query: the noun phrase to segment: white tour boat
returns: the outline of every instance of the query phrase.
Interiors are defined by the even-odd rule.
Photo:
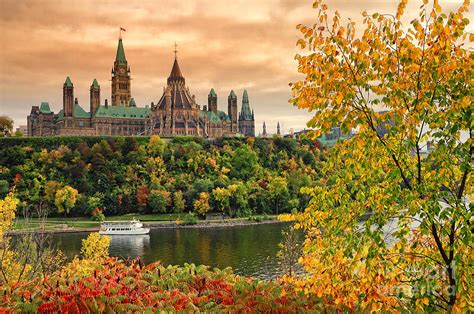
[[[103,222],[99,231],[99,234],[104,235],[141,235],[149,233],[150,229],[146,228],[143,228],[143,224],[138,220],[134,219],[129,221],[111,221]]]

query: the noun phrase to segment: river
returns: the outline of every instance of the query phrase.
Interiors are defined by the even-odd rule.
[[[149,235],[133,236],[113,236],[111,240],[109,254],[123,259],[139,257],[145,263],[160,261],[165,265],[182,265],[186,263],[202,264],[219,268],[231,267],[236,274],[255,277],[262,279],[270,279],[282,274],[276,255],[279,249],[278,245],[282,239],[281,231],[289,226],[285,223],[274,223],[272,224],[265,224],[242,226],[206,228],[163,228],[151,229]],[[87,237],[87,233],[52,234],[54,243],[70,257],[80,254],[81,240]]]

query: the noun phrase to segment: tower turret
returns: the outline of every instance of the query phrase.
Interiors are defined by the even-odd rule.
[[[65,81],[63,85],[63,109],[64,117],[71,117],[73,116],[74,104],[74,89],[73,84],[69,76],[68,76]]]
[[[279,120],[277,123],[277,135],[281,135],[280,126]]]
[[[233,133],[237,133],[238,131],[238,123],[237,102],[237,97],[234,91],[232,89],[228,97],[228,114],[230,118],[231,122],[231,130],[229,130]]]
[[[100,87],[96,79],[94,79],[90,87],[90,113],[92,117],[100,106]]]
[[[266,125],[265,120],[263,123],[263,131],[262,136],[265,137],[267,136]]]
[[[111,100],[112,106],[116,106],[120,104],[129,105],[131,96],[131,84],[130,69],[127,62],[122,41],[122,38],[119,38],[115,61],[114,62],[114,66],[112,70],[112,94]]]
[[[214,90],[213,87],[208,95],[208,110],[213,112],[217,112],[217,95]]]

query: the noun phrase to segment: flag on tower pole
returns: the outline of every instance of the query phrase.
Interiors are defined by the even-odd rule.
[[[125,29],[121,27],[120,26],[120,31],[119,36],[120,40],[122,38],[121,35],[122,31],[126,32],[126,29]]]

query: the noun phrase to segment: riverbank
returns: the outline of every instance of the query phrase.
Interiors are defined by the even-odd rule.
[[[167,220],[156,220],[152,221],[142,220],[143,224],[148,228],[155,229],[185,229],[208,228],[221,228],[242,226],[268,224],[280,223],[282,222],[278,220],[276,215],[272,215],[272,216],[244,218],[219,219],[207,220],[199,220],[194,224],[186,224],[178,220],[173,221]],[[81,220],[75,220],[68,222],[60,221],[56,223],[53,221],[47,221],[43,224],[36,222],[29,223],[34,226],[29,228],[28,229],[27,223],[19,222],[20,228],[16,228],[8,233],[8,235],[15,235],[35,233],[49,233],[53,234],[60,233],[97,232],[100,227],[100,222],[87,221]],[[137,219],[141,220],[139,215]]]

